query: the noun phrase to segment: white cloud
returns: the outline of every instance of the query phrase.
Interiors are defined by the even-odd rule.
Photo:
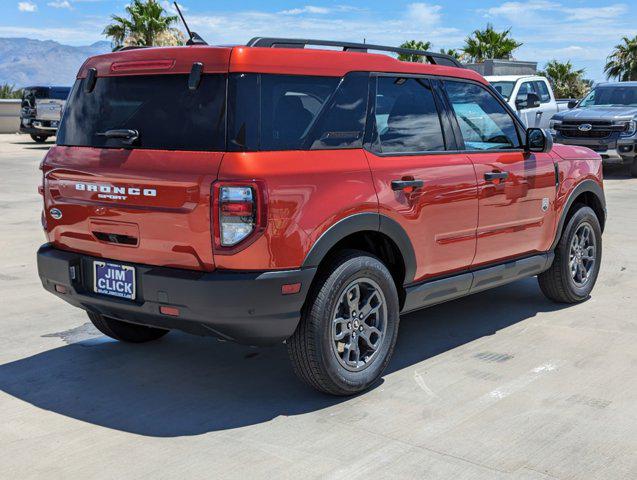
[[[312,38],[359,42],[365,39],[369,43],[399,45],[409,39],[421,39],[433,42],[435,48],[458,46],[464,37],[457,28],[444,27],[442,6],[423,3],[411,3],[405,11],[389,18],[381,17],[371,11],[340,5],[332,8],[326,13],[313,12],[304,7],[302,12],[291,11],[275,12],[252,11],[226,12],[214,15],[199,15],[188,19],[191,26],[210,43],[228,44],[232,43],[243,44],[250,38],[258,36]]]
[[[23,1],[25,2],[20,2],[18,3],[18,7],[19,11],[24,12],[34,12],[37,10],[37,6],[33,3],[28,1]]]
[[[71,9],[72,7],[68,0],[63,0],[61,1],[53,1],[46,4],[49,6],[55,8],[62,8]]]
[[[174,15],[178,13],[172,1],[164,0],[161,3],[162,7],[169,12]],[[184,6],[180,3],[178,3],[179,9],[183,12],[181,13],[188,11],[188,8]]]
[[[547,0],[507,1],[496,7],[479,10],[488,20],[495,23],[497,28],[512,27],[512,36],[525,44],[514,54],[520,59],[538,60],[542,63],[554,58],[562,61],[567,60],[584,63],[595,64],[594,70],[586,73],[601,78],[602,63],[620,38],[625,35],[631,37],[637,34],[637,26],[628,14],[630,8],[625,4],[619,3],[596,7],[582,7],[568,6],[564,3]]]
[[[497,7],[493,7],[485,10],[486,16],[502,16],[508,19],[508,20],[516,22],[521,20],[528,19],[531,12],[545,11],[555,9],[560,7],[560,4],[544,0],[530,0],[526,2],[506,2]]]
[[[603,7],[579,8],[570,8],[565,12],[568,18],[572,20],[588,20],[611,19],[616,19],[627,13],[628,9],[627,5],[621,4],[616,4]]]
[[[441,21],[441,16],[442,6],[438,5],[433,5],[425,3],[413,3],[408,5],[407,6],[407,17],[416,23],[423,27],[430,27],[439,25]]]
[[[42,28],[9,26],[0,26],[0,37],[23,37],[32,38],[40,40],[53,40],[62,43],[74,45],[83,45],[106,39],[101,34],[103,27],[103,23],[100,28],[87,26],[84,28],[77,27],[73,28]]]
[[[309,5],[300,8],[296,8],[282,11],[279,13],[286,15],[298,15],[306,13],[311,14],[320,14],[322,15],[330,13],[330,9],[322,7],[318,7]]]

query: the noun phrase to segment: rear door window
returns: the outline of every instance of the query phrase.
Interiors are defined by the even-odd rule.
[[[378,150],[383,153],[414,153],[445,150],[445,143],[440,119],[433,93],[429,80],[424,78],[392,77],[382,76],[377,78],[377,85],[375,109],[375,138],[374,142]]]
[[[472,83],[460,81],[445,81],[444,83],[447,94],[464,139],[466,150],[493,150],[519,148],[520,142],[516,125],[512,117],[494,95],[485,88]]]
[[[225,150],[225,115],[226,75],[215,74],[203,75],[199,87],[195,90],[188,90],[188,75],[174,75],[164,75],[105,77],[98,77],[92,92],[84,92],[84,80],[78,80],[69,98],[57,137],[58,145],[106,148],[123,148],[122,140],[106,138],[103,134],[107,130],[126,129],[139,131],[139,138],[132,148],[171,150]]]

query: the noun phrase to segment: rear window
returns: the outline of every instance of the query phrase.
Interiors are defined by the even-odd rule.
[[[228,124],[228,149],[238,151],[260,151],[361,148],[367,109],[368,73],[352,73],[342,78],[332,77],[256,74],[232,74],[229,81]]]
[[[122,140],[115,138],[107,138],[102,134],[107,131],[120,129],[135,130],[139,133],[139,138],[131,148],[171,150],[225,150],[225,115],[226,75],[202,75],[199,87],[193,91],[188,89],[188,74],[117,77],[98,77],[93,90],[87,93],[84,88],[85,79],[77,81],[71,93],[57,136],[57,145],[105,148],[123,148]]]
[[[68,97],[70,92],[70,88],[60,87],[52,87],[50,90],[49,94],[49,98],[57,100],[66,100]]]

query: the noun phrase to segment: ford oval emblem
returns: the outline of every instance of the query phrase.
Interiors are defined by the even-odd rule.
[[[578,128],[579,131],[586,132],[591,131],[593,127],[592,126],[591,124],[580,124]]]
[[[52,208],[49,213],[50,213],[51,217],[56,220],[60,220],[62,217],[62,211],[57,208]]]

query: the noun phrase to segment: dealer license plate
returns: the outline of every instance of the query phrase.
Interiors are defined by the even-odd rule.
[[[135,268],[133,267],[108,262],[94,261],[94,291],[100,294],[133,300],[135,299],[136,292],[135,277]]]

